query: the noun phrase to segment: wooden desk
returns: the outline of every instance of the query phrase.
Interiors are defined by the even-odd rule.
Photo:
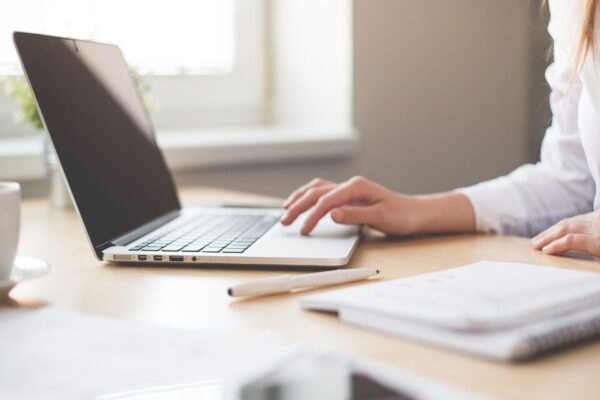
[[[334,344],[357,355],[367,356],[456,385],[502,398],[553,399],[600,399],[600,343],[596,342],[525,364],[507,365],[487,361],[342,324],[333,316],[300,310],[297,301],[300,294],[286,295],[243,301],[233,301],[226,294],[226,286],[251,278],[270,275],[274,272],[212,269],[123,267],[106,264],[95,259],[75,212],[51,209],[44,200],[26,200],[23,207],[23,226],[19,253],[43,258],[52,264],[54,270],[45,277],[22,284],[12,292],[13,298],[22,303],[46,303],[79,311],[141,321],[166,326],[208,328],[269,329],[283,333],[291,337]],[[433,271],[486,259],[535,263],[592,271],[600,271],[600,263],[544,255],[531,249],[527,239],[478,235],[464,235],[393,241],[376,238],[365,238],[352,259],[351,266],[381,267],[384,279],[398,278]],[[274,199],[209,189],[187,189],[181,194],[185,206],[201,205],[218,200],[237,202],[266,203]]]

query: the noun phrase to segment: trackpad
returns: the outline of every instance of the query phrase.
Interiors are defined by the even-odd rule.
[[[355,225],[341,225],[332,221],[328,214],[319,223],[309,236],[301,236],[300,231],[304,221],[303,216],[289,226],[284,226],[278,223],[259,241],[249,249],[248,255],[264,256],[271,256],[299,258],[342,258],[347,256],[352,250],[358,238],[360,227]]]
[[[302,214],[291,226],[284,226],[279,223],[279,228],[275,227],[276,234],[279,236],[290,237],[317,238],[350,238],[358,235],[359,227],[356,225],[344,225],[335,223],[328,214],[321,219],[313,231],[307,236],[301,236],[300,231],[307,216],[308,215]]]

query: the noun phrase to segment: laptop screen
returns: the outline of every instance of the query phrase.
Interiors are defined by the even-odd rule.
[[[180,208],[174,184],[154,137],[152,124],[145,111],[122,54],[117,46],[33,34],[15,33],[14,38],[18,52],[66,177],[77,207],[94,248],[98,247],[159,217]]]

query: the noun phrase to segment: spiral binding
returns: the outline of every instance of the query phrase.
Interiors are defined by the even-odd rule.
[[[593,339],[600,336],[600,315],[587,320],[575,323],[546,332],[534,334],[523,341],[523,343],[528,349],[528,356],[538,355]]]

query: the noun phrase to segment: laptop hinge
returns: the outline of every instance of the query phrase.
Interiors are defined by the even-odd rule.
[[[96,247],[96,251],[101,254],[104,249],[113,246],[121,246],[126,245],[132,242],[176,218],[180,215],[180,210],[174,210],[157,218],[135,229],[112,240]]]

